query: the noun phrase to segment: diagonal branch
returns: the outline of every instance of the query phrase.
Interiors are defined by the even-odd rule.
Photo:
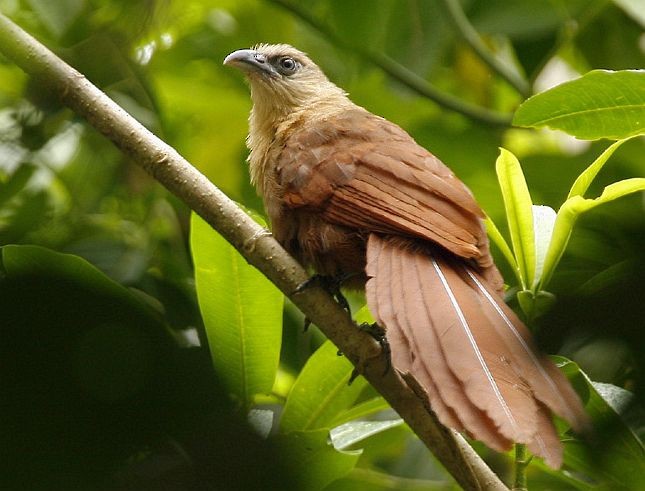
[[[312,288],[294,295],[294,289],[307,278],[306,272],[271,236],[173,149],[156,137],[80,74],[6,17],[0,14],[0,51],[38,81],[49,86],[62,102],[84,118],[123,152],[201,216],[234,246],[248,261],[262,272],[288,296],[342,351],[401,416],[465,490],[507,489],[459,434],[442,426],[403,380],[400,374],[392,370],[384,377],[385,359],[380,355],[380,348],[368,334],[357,329],[345,311],[321,288]]]
[[[272,3],[280,6],[305,22],[318,31],[333,44],[344,49],[357,53],[363,58],[379,68],[388,75],[411,90],[445,108],[463,115],[473,120],[492,126],[498,126],[507,127],[511,125],[512,115],[495,112],[480,106],[467,103],[458,98],[440,90],[418,75],[384,54],[349,44],[338,36],[327,26],[319,21],[300,5],[290,0],[267,0]]]

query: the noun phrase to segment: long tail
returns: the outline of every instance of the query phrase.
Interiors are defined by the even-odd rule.
[[[557,469],[562,464],[562,447],[550,417],[550,411],[562,417],[577,431],[586,431],[588,419],[576,394],[564,376],[550,360],[536,350],[528,330],[504,302],[473,269],[462,263],[451,260],[398,238],[384,238],[372,233],[367,245],[367,303],[378,323],[385,328],[392,351],[392,364],[399,371],[412,373],[426,392],[431,406],[443,424],[461,431],[499,451],[509,450],[513,442],[525,443],[533,453],[543,458],[548,465]]]

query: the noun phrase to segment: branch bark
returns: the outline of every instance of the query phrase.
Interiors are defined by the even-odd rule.
[[[0,51],[35,79],[51,88],[62,102],[88,121],[92,126],[109,139],[124,153],[195,211],[232,244],[250,263],[261,271],[289,297],[339,348],[393,407],[465,490],[508,490],[459,434],[442,426],[405,382],[400,374],[391,369],[384,377],[384,357],[380,356],[380,348],[369,335],[357,329],[345,311],[321,288],[312,288],[298,294],[292,293],[307,277],[306,271],[267,233],[231,200],[174,150],[151,133],[84,77],[6,17],[0,14]]]

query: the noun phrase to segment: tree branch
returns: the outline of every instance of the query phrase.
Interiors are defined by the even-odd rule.
[[[465,490],[503,490],[507,489],[459,434],[442,426],[394,369],[383,376],[385,362],[379,347],[369,335],[357,329],[345,311],[321,288],[312,288],[294,295],[294,289],[308,277],[305,270],[263,229],[173,149],[156,137],[80,74],[6,17],[0,14],[0,51],[38,81],[49,86],[60,98],[62,102],[87,120],[91,125],[114,143],[122,151],[201,216],[224,237],[254,266],[262,272],[287,295],[342,351],[359,368],[370,383],[376,388],[448,470]]]
[[[388,75],[418,94],[445,108],[463,115],[475,121],[489,125],[507,127],[511,125],[512,116],[489,110],[483,107],[467,103],[456,97],[441,91],[421,77],[396,61],[381,53],[373,52],[371,50],[349,44],[338,36],[325,25],[317,20],[298,4],[287,0],[267,0],[285,9],[305,22],[318,31],[331,42],[335,45],[346,50],[358,53],[361,57],[379,68]]]
[[[495,56],[484,43],[478,33],[470,23],[463,10],[458,0],[442,0],[446,13],[456,30],[481,60],[502,78],[508,82],[517,92],[525,98],[530,97],[531,91],[528,82],[517,73]]]

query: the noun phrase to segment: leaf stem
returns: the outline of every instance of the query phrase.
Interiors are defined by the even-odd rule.
[[[526,445],[517,443],[515,446],[515,471],[514,484],[512,490],[515,491],[527,491],[527,484],[526,471],[531,459],[526,448]]]

